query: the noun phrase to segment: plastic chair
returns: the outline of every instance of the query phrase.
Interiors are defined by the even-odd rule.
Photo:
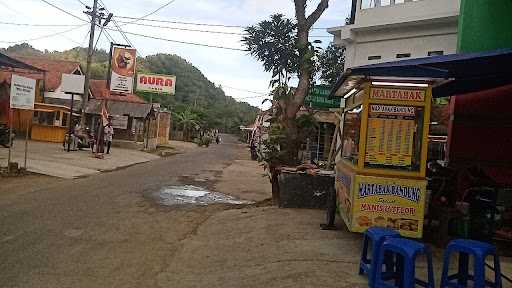
[[[371,227],[366,230],[364,234],[363,247],[361,255],[360,262],[359,275],[367,274],[368,276],[369,287],[373,287],[373,285],[376,273],[376,260],[380,252],[381,247],[385,240],[392,238],[398,238],[401,236],[397,231],[390,229],[378,227]],[[370,243],[369,243],[371,239],[372,251],[371,259],[368,258],[368,250]],[[386,271],[390,270],[392,265],[390,261],[386,261]]]
[[[501,275],[499,258],[496,252],[496,248],[492,245],[487,243],[474,240],[457,239],[450,242],[447,247],[444,254],[443,270],[441,282],[441,288],[448,287],[467,287],[468,281],[474,281],[474,287],[492,287],[501,288]],[[487,256],[494,256],[494,266],[495,278],[494,282],[487,281],[485,278],[485,260]],[[451,253],[459,253],[458,268],[458,272],[452,275],[448,275]],[[474,258],[474,275],[469,274],[469,257],[471,254]]]
[[[435,286],[432,259],[432,255],[430,249],[423,244],[412,240],[401,238],[390,238],[383,243],[377,262],[376,280],[374,288],[388,288],[405,287],[409,288],[416,287],[416,285],[423,287],[434,288]],[[394,284],[389,283],[382,271],[382,266],[385,260],[385,253],[391,253],[391,257],[396,259],[394,267]],[[418,255],[426,255],[428,267],[428,278],[426,282],[416,278],[416,259]]]

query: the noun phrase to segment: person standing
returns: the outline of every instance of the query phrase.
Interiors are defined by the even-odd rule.
[[[113,138],[114,132],[111,122],[110,121],[104,129],[105,141],[107,146],[107,150],[106,154],[109,154]]]

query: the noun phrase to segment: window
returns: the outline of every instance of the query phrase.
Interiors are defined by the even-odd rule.
[[[62,126],[67,126],[65,127],[69,126],[68,120],[69,114],[70,113],[63,113],[62,122]]]
[[[344,124],[343,129],[342,154],[342,158],[347,160],[356,166],[358,164],[359,150],[359,143],[361,120],[363,106],[359,104],[359,106],[345,113]]]
[[[444,55],[444,51],[438,50],[440,51],[430,51],[428,52],[428,56],[439,56]]]
[[[54,126],[55,122],[56,113],[54,112],[36,111],[34,112],[33,123],[34,123],[42,125],[53,126]]]
[[[368,60],[377,60],[381,59],[381,56],[379,55],[371,55],[373,56],[368,56]]]
[[[407,58],[411,57],[411,53],[398,53],[400,54],[396,54],[396,58]]]

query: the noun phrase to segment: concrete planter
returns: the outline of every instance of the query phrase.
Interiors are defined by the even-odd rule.
[[[280,195],[279,203],[279,207],[286,208],[303,208],[324,209],[326,208],[327,196],[330,193],[335,193],[335,179],[334,175],[310,175],[303,172],[292,172],[282,171],[278,177]]]

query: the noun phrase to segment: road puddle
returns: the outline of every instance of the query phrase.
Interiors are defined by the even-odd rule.
[[[216,192],[207,191],[206,189],[190,185],[183,186],[172,186],[166,187],[159,191],[159,203],[166,206],[185,205],[206,205],[218,203],[233,204],[249,204],[250,202],[237,199],[231,196]]]

